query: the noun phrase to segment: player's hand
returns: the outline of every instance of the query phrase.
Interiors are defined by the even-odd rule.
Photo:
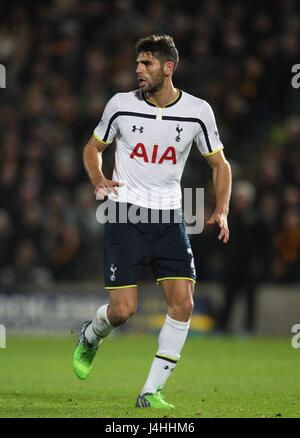
[[[104,178],[99,181],[99,182],[95,184],[95,189],[96,199],[99,200],[103,200],[111,193],[117,194],[118,193],[117,188],[123,185],[121,183]]]
[[[218,239],[224,241],[222,242],[227,243],[229,240],[229,231],[227,219],[227,214],[225,213],[220,213],[215,211],[211,216],[209,220],[205,223],[212,225],[216,223],[218,224],[220,228],[220,232],[218,238]]]

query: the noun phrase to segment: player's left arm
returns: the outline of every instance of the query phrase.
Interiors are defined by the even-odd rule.
[[[222,242],[227,243],[229,239],[229,231],[227,218],[229,211],[229,205],[231,193],[232,178],[231,175],[231,168],[229,163],[226,159],[222,150],[206,158],[212,169],[213,175],[213,181],[216,198],[216,205],[215,210],[207,222],[207,224],[212,224],[217,223],[220,228],[218,239],[224,241]]]

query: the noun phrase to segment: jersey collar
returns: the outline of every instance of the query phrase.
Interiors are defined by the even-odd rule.
[[[179,91],[178,95],[175,100],[164,106],[163,108],[167,108],[172,106],[174,105],[181,99],[182,95],[182,91],[181,90],[177,90]],[[151,106],[156,107],[157,107],[154,103],[149,100],[143,92],[141,92],[143,98],[146,103]]]

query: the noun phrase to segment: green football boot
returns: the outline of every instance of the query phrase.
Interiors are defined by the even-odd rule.
[[[78,378],[82,380],[86,379],[89,375],[92,368],[92,363],[99,347],[94,347],[90,344],[88,342],[85,336],[85,332],[87,327],[93,322],[91,321],[87,321],[82,324],[81,329],[80,335],[73,357],[73,368],[75,373]]]
[[[164,409],[173,409],[174,407],[175,406],[165,401],[163,396],[159,390],[158,392],[154,393],[147,393],[138,396],[135,406],[141,408],[145,408]]]

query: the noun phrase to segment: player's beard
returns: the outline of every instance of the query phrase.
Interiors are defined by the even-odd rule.
[[[163,70],[161,70],[155,78],[148,82],[150,84],[146,87],[145,87],[143,91],[149,95],[154,94],[161,90],[164,84],[165,76],[164,78]]]

